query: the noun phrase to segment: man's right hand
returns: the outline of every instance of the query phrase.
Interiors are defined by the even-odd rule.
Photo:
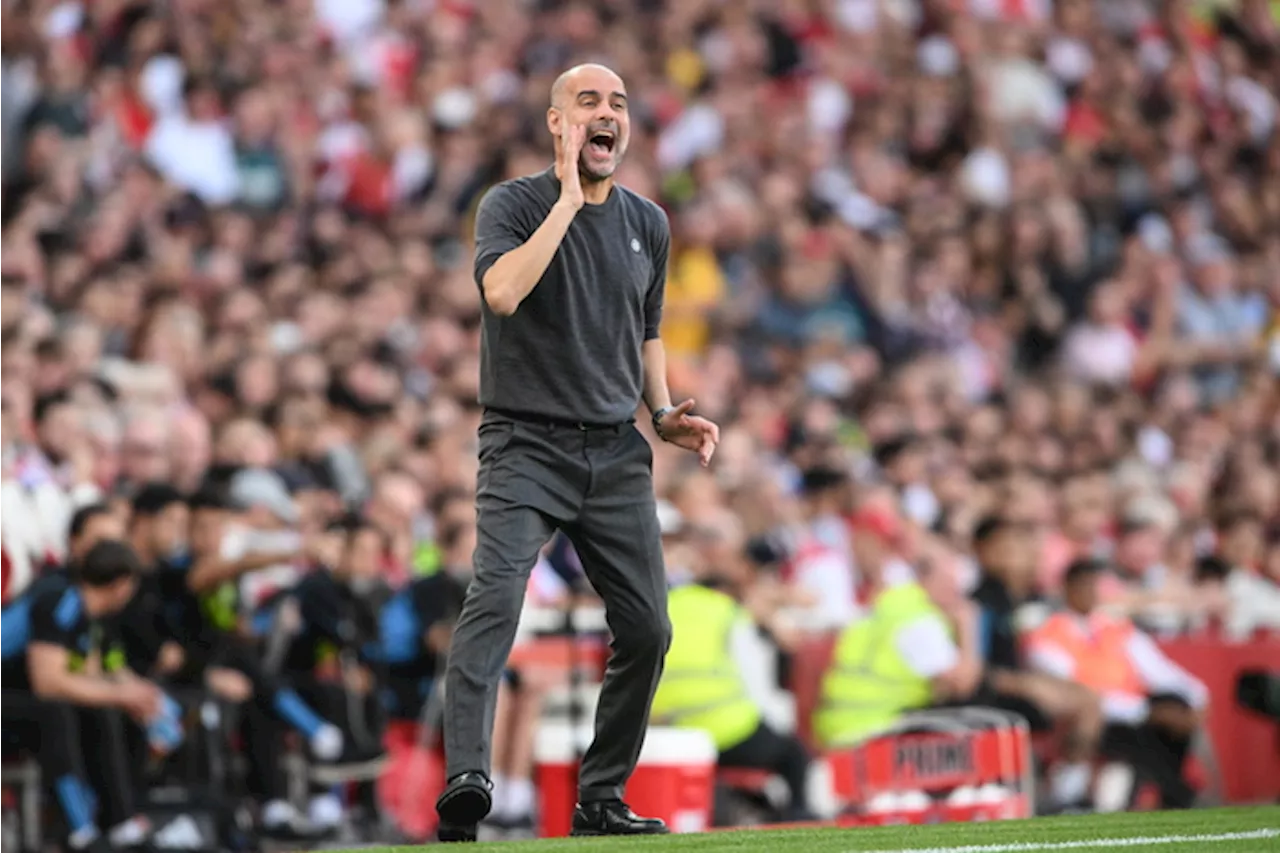
[[[556,165],[556,172],[561,184],[560,202],[567,205],[574,211],[580,210],[585,202],[579,171],[579,158],[586,139],[586,126],[571,124],[567,120],[562,123],[560,152]]]

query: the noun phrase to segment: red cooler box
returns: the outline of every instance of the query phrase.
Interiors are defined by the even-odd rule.
[[[638,814],[662,818],[677,833],[700,832],[711,826],[715,770],[718,754],[711,736],[702,731],[654,727],[649,729],[636,770],[625,790],[626,801]],[[563,837],[569,834],[577,790],[577,766],[572,729],[567,725],[540,726],[535,747],[536,775],[539,792],[539,837]],[[585,727],[579,731],[578,745],[581,750],[590,742],[591,730]]]

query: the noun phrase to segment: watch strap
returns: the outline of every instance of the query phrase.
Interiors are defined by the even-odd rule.
[[[652,413],[652,421],[655,431],[661,437],[662,432],[661,425],[662,420],[671,412],[676,408],[673,406],[669,405],[660,408]]]

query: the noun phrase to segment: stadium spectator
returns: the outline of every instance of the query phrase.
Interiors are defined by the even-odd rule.
[[[744,559],[698,561],[689,582],[671,589],[668,608],[673,630],[672,644],[653,704],[652,717],[655,723],[704,730],[712,737],[719,752],[719,766],[770,770],[786,781],[790,798],[783,819],[798,821],[812,819],[807,794],[809,758],[804,746],[794,736],[778,732],[762,716],[762,691],[754,674],[759,669],[758,650],[752,636],[769,622],[758,623],[752,613],[775,609],[750,592],[744,573],[753,571]],[[740,532],[735,533],[725,521],[724,529],[702,533],[713,538],[727,537],[730,541],[729,555],[741,554],[745,546]],[[750,603],[740,603],[736,596],[746,592]]]
[[[821,702],[815,714],[814,729],[824,746],[850,745],[891,727],[905,712],[966,698],[974,692],[983,671],[976,646],[976,614],[959,602],[954,576],[942,564],[922,563],[917,575],[898,576],[893,573],[872,575],[875,593],[868,616],[845,629],[838,640],[831,666],[823,678]]]
[[[1062,761],[1051,772],[1050,793],[1057,808],[1078,808],[1086,802],[1090,775],[1089,763],[1098,746],[1103,723],[1099,696],[1071,679],[1040,673],[1023,666],[1022,637],[1035,623],[1039,610],[1047,608],[1034,593],[1034,576],[1037,547],[1035,528],[1024,522],[1013,522],[998,515],[982,519],[974,529],[975,552],[983,574],[971,595],[979,608],[979,644],[984,667],[983,680],[976,691],[961,702],[1010,710],[1026,719],[1033,731],[1046,732],[1062,726],[1067,733],[1061,745]]]
[[[135,554],[119,540],[103,539],[88,549],[76,563],[72,573],[54,572],[38,581],[4,612],[4,724],[6,729],[24,733],[22,741],[37,745],[37,754],[61,808],[70,849],[95,850],[138,848],[145,843],[151,826],[139,811],[138,769],[146,747],[142,727],[162,714],[164,696],[156,686],[114,663],[102,643],[101,620],[120,610],[133,594],[141,567]],[[102,806],[95,814],[90,804],[95,800]]]
[[[424,703],[433,690],[441,662],[448,649],[454,623],[459,613],[470,569],[470,552],[474,545],[474,518],[444,528],[437,537],[440,564],[424,576],[415,578],[395,593],[382,608],[380,615],[380,640],[387,673],[390,714],[397,719],[416,720],[422,712]]]
[[[278,669],[301,698],[342,731],[343,754],[329,757],[350,764],[379,757],[385,716],[379,697],[385,678],[379,641],[379,611],[386,596],[380,580],[380,560],[385,544],[381,531],[364,521],[352,518],[331,528],[317,554],[319,565],[300,582],[264,605],[265,611],[274,613],[273,634],[267,644],[281,643]],[[309,819],[316,828],[335,831],[343,818],[343,803],[335,793],[316,787],[310,800]],[[362,804],[372,806],[372,787],[361,785]]]
[[[1164,807],[1191,807],[1195,795],[1182,774],[1192,735],[1200,725],[1208,698],[1205,685],[1167,658],[1150,637],[1134,627],[1130,619],[1109,617],[1099,610],[1103,563],[1083,559],[1069,566],[1064,581],[1064,611],[1057,613],[1030,634],[1027,641],[1028,662],[1037,670],[1055,677],[1073,680],[1099,694],[1106,723],[1100,747],[1102,754],[1129,762],[1147,780],[1158,785]]]

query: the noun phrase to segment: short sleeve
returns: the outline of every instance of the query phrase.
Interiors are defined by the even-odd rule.
[[[500,184],[487,191],[478,205],[475,222],[475,248],[474,275],[476,283],[483,294],[483,280],[488,271],[501,256],[525,243],[537,227],[529,228],[527,217],[512,185]]]
[[[657,216],[650,251],[653,271],[645,303],[645,330],[644,339],[647,341],[659,338],[663,311],[669,259],[670,241],[670,230],[667,216],[661,209],[655,207]]]
[[[919,677],[932,679],[954,668],[959,662],[959,652],[944,623],[937,616],[929,616],[910,623],[900,630],[896,639],[897,649],[909,666]]]
[[[67,648],[74,648],[74,622],[67,625],[66,613],[60,613],[60,605],[64,599],[64,595],[43,595],[33,603],[30,618],[30,641],[34,643],[42,643],[60,646]]]

